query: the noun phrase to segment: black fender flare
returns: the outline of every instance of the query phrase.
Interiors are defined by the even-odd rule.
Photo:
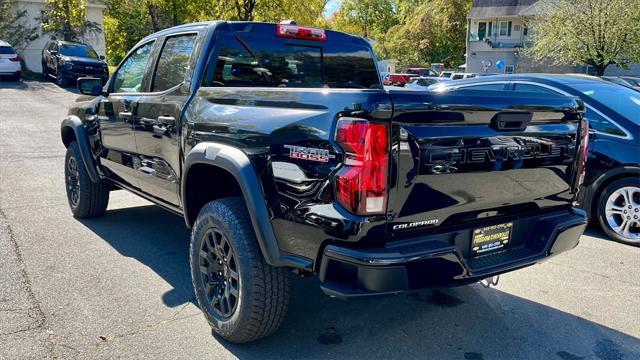
[[[640,166],[632,165],[623,165],[606,172],[599,177],[585,189],[585,193],[582,199],[583,203],[582,208],[586,210],[589,218],[595,219],[597,215],[597,202],[601,193],[604,188],[604,184],[609,183],[611,179],[635,175],[640,177]]]
[[[67,148],[69,144],[65,141],[65,133],[69,128],[74,132],[76,141],[79,146],[81,156],[86,170],[92,182],[97,183],[101,181],[96,168],[96,164],[92,156],[86,129],[80,119],[74,115],[69,115],[61,122],[61,139]]]
[[[263,193],[261,184],[248,156],[239,149],[228,145],[210,142],[203,142],[196,145],[187,155],[184,163],[181,184],[181,197],[183,201],[183,208],[187,210],[186,198],[186,185],[189,168],[196,164],[207,164],[221,168],[232,174],[240,186],[252,223],[253,228],[262,253],[267,263],[273,266],[291,266],[281,252],[279,248]],[[184,212],[185,222],[189,228],[192,222],[186,210]]]

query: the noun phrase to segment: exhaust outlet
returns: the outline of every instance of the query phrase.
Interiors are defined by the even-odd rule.
[[[494,276],[483,279],[478,282],[483,286],[483,287],[488,288],[497,286],[499,282],[500,276],[501,275],[494,275]]]

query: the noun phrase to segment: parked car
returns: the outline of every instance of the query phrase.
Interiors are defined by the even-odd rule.
[[[597,221],[610,238],[625,243],[640,245],[640,92],[602,80],[596,77],[581,75],[522,74],[524,75],[499,75],[491,78],[473,79],[437,85],[431,89],[437,92],[460,88],[484,91],[495,91],[520,92],[542,94],[562,94],[581,98],[586,106],[586,114],[591,131],[586,172],[585,186],[580,193],[580,203],[592,219]]]
[[[0,40],[0,79],[5,77],[14,81],[19,81],[21,77],[22,71],[21,63],[20,58],[10,44],[4,41]]]
[[[405,85],[405,88],[417,90],[427,90],[429,86],[443,82],[450,81],[449,79],[437,77],[419,77],[413,78],[410,82]]]
[[[370,43],[362,38],[334,31],[284,24],[220,21],[177,26],[144,38],[129,52],[104,88],[99,79],[81,78],[77,85],[84,96],[75,102],[60,127],[65,150],[65,187],[71,211],[78,219],[104,215],[111,189],[126,189],[183,217],[191,229],[190,268],[198,304],[217,335],[233,342],[248,342],[268,335],[277,329],[286,315],[291,271],[304,275],[318,274],[323,292],[339,298],[357,298],[393,294],[423,287],[461,285],[532,265],[577,246],[587,221],[585,212],[572,206],[580,182],[588,131],[577,100],[559,96],[542,99],[485,92],[480,96],[464,93],[447,94],[383,89]],[[535,158],[515,162],[511,159],[512,145],[523,142]],[[519,129],[528,116],[545,119],[535,134]]]
[[[104,60],[104,56],[98,55],[92,47],[86,44],[56,40],[52,40],[47,42],[42,52],[42,76],[46,79],[54,79],[59,86],[64,87],[78,78],[87,76],[100,78],[105,84],[109,76],[108,66]]]
[[[414,78],[421,77],[434,77],[438,75],[436,72],[428,68],[407,68],[404,73],[399,73],[389,74],[387,81],[383,85],[404,86]]]
[[[629,77],[617,76],[602,76],[602,78],[608,81],[621,85],[634,88],[634,89],[639,90],[640,90],[640,78]]]
[[[453,73],[450,77],[451,80],[458,80],[462,79],[473,78],[477,76],[477,74],[473,73]]]
[[[410,74],[417,77],[433,77],[438,76],[438,73],[433,70],[429,68],[417,67],[411,67],[406,69],[405,73]]]

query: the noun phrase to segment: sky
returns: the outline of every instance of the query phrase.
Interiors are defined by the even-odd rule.
[[[325,8],[324,13],[325,18],[328,18],[335,12],[340,8],[341,2],[343,0],[329,0]]]

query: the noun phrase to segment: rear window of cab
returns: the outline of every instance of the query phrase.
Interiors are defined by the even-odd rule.
[[[208,64],[214,71],[209,71],[204,86],[247,87],[280,87],[327,88],[382,89],[374,60],[369,48],[363,44],[354,43],[348,44],[336,44],[331,42],[329,37],[326,42],[314,41],[296,41],[296,39],[284,39],[276,37],[274,32],[272,37],[230,32],[223,36],[214,64]]]

